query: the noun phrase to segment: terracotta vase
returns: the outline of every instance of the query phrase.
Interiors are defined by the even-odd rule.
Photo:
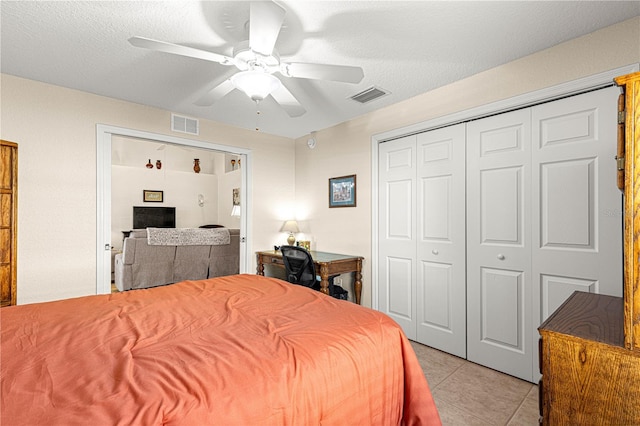
[[[199,173],[201,169],[200,170],[199,159],[194,159],[194,165],[193,169],[195,173]]]
[[[162,167],[162,165],[161,160],[157,160],[156,163],[156,167],[157,169],[161,169]]]
[[[146,163],[146,168],[151,169],[154,167],[149,158],[147,165]]]

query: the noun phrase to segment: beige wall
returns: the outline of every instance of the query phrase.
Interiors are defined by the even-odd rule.
[[[363,304],[371,307],[371,137],[374,135],[494,102],[631,64],[640,62],[640,17],[618,24],[443,87],[328,129],[316,132],[317,147],[310,151],[306,146],[307,137],[296,139],[296,202],[304,219],[302,231],[309,233],[317,250],[361,255],[365,257],[363,279]],[[328,209],[328,177],[357,174],[357,208]]]
[[[253,156],[253,213],[252,217],[253,239],[250,252],[284,242],[279,230],[283,220],[298,216],[303,233],[313,241],[313,249],[361,255],[365,257],[363,304],[371,306],[371,136],[376,134],[569,81],[640,61],[640,17],[619,24],[485,72],[317,133],[318,146],[312,151],[306,147],[306,137],[296,140],[295,145],[288,139],[239,129],[209,121],[201,121],[200,140],[252,149]],[[1,138],[19,143],[19,219],[18,300],[19,304],[94,294],[96,285],[96,154],[95,125],[99,123],[170,135],[170,112],[13,77],[1,74]],[[357,208],[328,209],[328,177],[357,174]]]
[[[0,81],[1,109],[1,138],[19,143],[18,238],[18,303],[22,304],[96,294],[96,124],[104,124],[163,134],[170,134],[170,112],[19,78],[3,74]],[[253,240],[248,252],[271,246],[280,236],[278,230],[291,208],[294,195],[294,142],[289,139],[236,128],[202,119],[199,140],[251,149],[253,156],[253,197],[254,213],[252,218]],[[185,138],[184,133],[172,135]]]

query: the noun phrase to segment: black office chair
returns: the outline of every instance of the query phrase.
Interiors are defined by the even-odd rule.
[[[313,288],[318,288],[316,277],[315,268],[311,254],[302,247],[284,245],[279,248],[283,256],[283,260],[287,277],[287,281],[291,283]]]
[[[296,246],[288,246],[287,245],[279,247],[282,253],[288,282],[309,287],[320,292],[321,288],[319,278],[316,276],[314,263],[311,255],[306,249]],[[329,295],[335,298],[346,300],[348,299],[348,292],[341,287],[333,284],[334,276],[330,276],[328,285]]]

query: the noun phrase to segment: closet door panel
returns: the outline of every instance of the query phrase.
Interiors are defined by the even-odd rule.
[[[540,282],[541,304],[540,306],[542,317],[546,319],[550,315],[575,291],[580,291],[594,293],[598,293],[599,282],[594,280],[579,279],[556,275],[539,274]]]
[[[514,271],[490,268],[482,268],[480,285],[481,289],[481,340],[506,349],[523,352],[522,338],[523,334],[525,305],[523,286],[524,282],[523,275],[520,271]],[[499,311],[500,315],[492,314]]]
[[[540,247],[588,251],[596,250],[595,220],[596,194],[595,188],[597,165],[597,158],[590,157],[573,160],[566,160],[540,164],[539,173],[539,183],[540,197],[539,201]]]
[[[622,195],[615,187],[616,171],[614,158],[616,154],[615,135],[616,100],[619,92],[616,88],[609,88],[538,106],[533,108],[533,148],[534,180],[540,184],[534,186],[534,232],[535,242],[533,250],[535,281],[542,297],[536,310],[540,323],[553,311],[549,308],[560,305],[574,289],[618,296],[622,296],[622,235]]]
[[[410,136],[379,144],[378,214],[379,218],[378,243],[378,269],[379,287],[378,291],[379,309],[394,319],[402,328],[409,339],[416,340],[416,255],[415,251],[416,239],[416,221],[415,217],[416,189],[415,165],[416,159],[416,136]]]
[[[616,185],[616,126],[618,89],[612,87],[532,107],[533,233],[532,259],[534,291],[540,296],[534,299],[534,322],[539,325],[576,290],[622,296],[623,271],[622,260],[622,196]],[[537,351],[533,357],[537,361]]]
[[[504,168],[490,168],[479,172],[480,198],[480,243],[485,246],[492,245],[507,247],[511,246],[522,247],[523,243],[523,204],[525,195],[523,185],[523,167],[508,167]]]
[[[418,275],[422,278],[421,286],[423,286],[422,297],[418,303],[421,308],[419,312],[420,326],[425,327],[434,328],[445,332],[452,333],[452,322],[453,318],[452,311],[452,264],[420,261],[421,270]],[[427,341],[423,333],[419,333],[418,341]],[[438,343],[433,341],[432,345]]]
[[[388,306],[387,310],[389,314],[404,321],[411,322],[413,317],[412,300],[412,287],[413,263],[411,258],[405,257],[387,256],[386,261],[387,281],[392,283],[392,287],[389,287],[387,294]]]
[[[533,329],[531,322],[531,214],[530,187],[531,183],[530,152],[530,110],[520,110],[470,122],[467,126],[467,341],[468,359],[526,380],[532,380],[532,349],[529,345]]]
[[[418,134],[417,139],[417,247],[417,338],[419,342],[461,357],[466,357],[466,314],[465,217],[465,125],[461,124]]]

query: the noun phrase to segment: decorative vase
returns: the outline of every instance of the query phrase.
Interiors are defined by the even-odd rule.
[[[147,165],[146,163],[146,168],[151,169],[154,167],[149,158]]]
[[[156,163],[156,167],[157,169],[161,169],[162,165],[161,160],[157,160]]]
[[[194,159],[194,165],[193,169],[195,173],[199,173],[201,169],[200,170],[199,159]]]

